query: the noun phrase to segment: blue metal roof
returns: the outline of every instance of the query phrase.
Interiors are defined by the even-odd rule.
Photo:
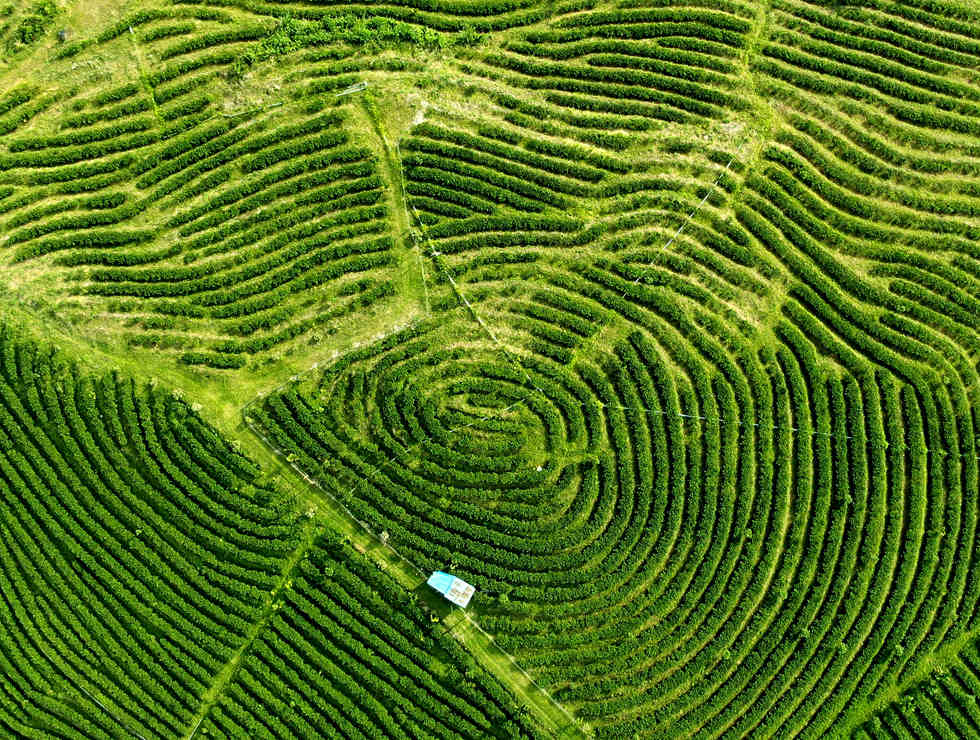
[[[432,587],[444,595],[448,592],[455,578],[455,577],[450,574],[438,571],[434,571],[427,581],[428,585]]]

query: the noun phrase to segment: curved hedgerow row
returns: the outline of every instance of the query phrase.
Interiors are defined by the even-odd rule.
[[[944,177],[927,163],[941,155],[911,152],[922,174],[901,167],[910,141],[884,129],[863,133],[846,100],[813,102],[835,111],[821,128],[804,105],[811,95],[773,83],[772,95],[793,109],[749,170],[722,147],[678,147],[669,139],[652,160],[666,171],[606,168],[590,198],[600,198],[600,223],[567,222],[567,239],[542,231],[563,228],[561,216],[511,216],[484,191],[462,193],[462,180],[436,182],[416,164],[419,148],[448,170],[439,158],[529,167],[546,126],[509,116],[508,125],[426,122],[401,147],[422,245],[434,251],[433,308],[455,323],[475,314],[482,325],[448,331],[427,323],[346,357],[313,381],[290,387],[253,410],[253,418],[283,452],[422,568],[450,568],[478,586],[476,609],[501,644],[601,736],[822,734],[850,728],[861,707],[913,670],[942,643],[971,629],[976,611],[972,548],[977,520],[975,327],[969,319],[975,283],[968,219],[975,209],[973,183]],[[580,52],[556,52],[566,42],[598,55],[596,69],[622,62],[568,21],[569,38],[531,33],[509,51],[566,62]],[[551,107],[529,103],[524,115],[546,117]],[[973,174],[967,142],[958,171]],[[533,171],[524,181],[544,185],[549,178]]]
[[[86,737],[132,733],[160,738],[196,732],[209,690],[229,662],[245,656],[220,707],[213,710],[205,728],[214,734],[308,737],[320,724],[339,726],[341,736],[370,735],[370,727],[415,738],[417,728],[440,737],[535,737],[537,733],[511,696],[420,608],[414,597],[337,539],[317,537],[313,546],[292,501],[282,498],[261,476],[258,467],[235,450],[176,396],[113,376],[93,378],[4,331],[0,345],[0,512],[7,535],[0,549],[4,594],[1,724],[7,731]],[[266,729],[258,716],[240,721],[256,708],[247,698],[256,676],[285,701],[305,697],[326,714],[288,713],[281,731]],[[284,694],[284,678],[294,684]]]
[[[386,287],[340,303],[318,317],[305,315],[304,290],[391,265],[391,240],[374,238],[385,233],[382,181],[371,155],[364,148],[350,145],[340,112],[315,113],[289,125],[271,126],[268,120],[239,123],[234,117],[200,122],[187,133],[170,139],[153,154],[121,161],[116,179],[136,175],[144,197],[127,199],[118,192],[26,210],[15,210],[7,243],[16,247],[15,258],[24,261],[57,251],[62,266],[103,265],[104,269],[89,271],[82,289],[87,295],[182,296],[183,307],[171,303],[162,309],[198,320],[225,318],[219,331],[227,336],[246,336],[260,331],[269,335],[249,342],[219,342],[182,355],[182,362],[222,368],[242,368],[247,354],[265,351],[318,325],[391,295]],[[113,96],[124,100],[91,129],[94,143],[100,130],[127,130],[146,106],[126,102],[137,90]],[[146,210],[190,201],[194,205],[177,211],[164,229],[126,230],[124,225]],[[90,128],[82,126],[66,137],[51,137],[32,143],[42,153],[72,150]],[[178,119],[207,109],[207,96],[188,97],[193,85],[174,106]],[[231,186],[233,171],[245,171],[246,177]],[[177,241],[158,249],[153,244],[176,237]],[[202,303],[217,308],[201,312],[196,305]]]
[[[13,187],[5,204],[8,255],[16,262],[51,258],[90,315],[105,315],[104,295],[141,299],[114,303],[109,315],[120,322],[124,341],[171,351],[181,362],[223,368],[244,368],[250,355],[262,353],[392,296],[393,242],[387,238],[387,184],[374,157],[348,125],[350,116],[337,106],[324,110],[334,97],[300,96],[304,76],[294,74],[279,99],[257,109],[229,111],[215,104],[217,87],[240,48],[267,55],[277,34],[291,33],[289,23],[241,23],[237,14],[198,8],[137,12],[91,43],[137,45],[137,56],[153,66],[137,83],[119,83],[98,93],[82,92],[69,100],[67,115],[52,118],[53,132],[39,137],[20,129],[7,140],[0,176]],[[147,341],[121,325],[132,311],[154,323],[149,314],[185,317],[184,322],[157,322],[155,338]],[[26,87],[10,100],[4,114],[13,116],[34,102]],[[316,306],[305,295],[313,288],[324,294]],[[368,272],[372,277],[371,288],[353,289]],[[40,112],[52,104],[49,96],[37,96]],[[89,41],[81,41],[70,54],[80,58]],[[367,69],[351,60],[347,74]]]
[[[27,684],[4,669],[7,695],[20,693],[22,709],[14,717],[25,726],[86,735],[85,726],[109,707],[108,733],[121,732],[118,722],[157,735],[181,734],[196,710],[195,700],[245,637],[248,625],[258,617],[263,597],[278,579],[281,560],[297,545],[296,519],[287,503],[265,488],[253,467],[241,464],[226,443],[212,437],[207,447],[183,424],[201,424],[187,405],[169,395],[112,377],[92,378],[3,333],[0,426],[5,440],[0,457],[4,539],[5,650],[8,660],[25,660],[38,668]],[[23,701],[34,685],[56,698],[46,707]]]
[[[249,407],[249,419],[281,454],[419,568],[450,570],[478,586],[472,608],[497,642],[599,737],[818,737],[855,731],[971,735],[977,718],[930,699],[918,713],[870,712],[976,630],[980,597],[976,539],[980,519],[977,225],[980,162],[977,12],[928,0],[834,8],[803,2],[628,2],[600,10],[590,3],[379,3],[359,22],[346,8],[232,1],[227,12],[304,18],[279,24],[256,48],[323,43],[302,34],[328,28],[350,40],[282,57],[285,97],[258,111],[217,112],[207,82],[226,69],[261,79],[263,55],[242,41],[254,27],[215,27],[198,17],[193,33],[159,36],[149,53],[175,56],[137,85],[78,100],[77,125],[32,138],[18,133],[0,176],[10,244],[24,256],[61,246],[57,265],[75,269],[81,299],[131,319],[134,344],[151,345],[190,365],[230,368],[394,296],[399,313],[418,297],[429,317],[353,350]],[[299,566],[225,697],[208,714],[208,732],[233,736],[482,736],[507,723],[508,710],[446,673],[412,659],[430,634],[392,588],[387,624],[370,609],[340,612],[343,600],[380,602],[346,564],[349,552],[314,546],[330,573]],[[195,456],[160,452],[177,434],[145,433],[159,485],[175,485],[198,503],[233,479],[231,469],[194,465]],[[392,106],[386,94],[425,66],[441,79]],[[156,230],[144,242],[113,243],[138,234],[117,217],[146,207]],[[152,112],[164,120],[136,150],[109,152]],[[244,590],[230,589],[206,614],[237,625]],[[167,412],[142,400],[131,404],[138,424],[155,430]],[[450,53],[410,41],[409,14],[418,40],[462,30]],[[417,101],[414,122],[395,143],[392,135]],[[467,30],[510,29],[484,44]],[[355,130],[364,113],[378,126],[369,139]],[[37,172],[48,189],[27,191],[27,178]],[[68,199],[70,172],[87,181]],[[121,424],[114,436],[137,439],[137,428]],[[405,245],[389,230],[408,221]],[[368,91],[333,95],[362,80]],[[361,62],[370,40],[380,52]],[[964,692],[976,682],[960,670]]]
[[[269,626],[244,662],[229,694],[204,725],[210,736],[235,737],[245,734],[254,737],[370,737],[379,734],[394,737],[524,737],[536,734],[517,709],[513,699],[423,613],[412,596],[402,592],[395,582],[337,541],[319,542],[300,567]],[[282,708],[274,717],[260,707]]]
[[[966,737],[976,734],[980,728],[980,719],[976,710],[975,696],[980,685],[978,674],[980,667],[975,643],[968,643],[949,666],[935,671],[928,677],[915,685],[861,726],[855,734],[858,738],[877,737],[887,734],[900,736],[954,738]]]
[[[745,9],[734,3],[708,10],[696,7],[659,7],[586,12],[557,18],[544,30],[527,31],[506,46],[504,51],[483,54],[474,72],[518,88],[541,91],[536,98],[550,105],[537,107],[575,127],[647,129],[649,119],[689,123],[721,116],[724,109],[739,110],[743,102],[733,91],[736,85],[735,68],[727,57],[734,57],[743,46],[749,27]],[[531,112],[532,104],[515,101],[515,107]]]
[[[431,30],[450,32],[490,32],[534,24],[549,17],[554,13],[573,13],[593,6],[595,0],[564,0],[553,7],[544,6],[531,0],[495,0],[491,2],[472,2],[468,0],[394,0],[390,2],[350,3],[339,3],[334,0],[319,7],[291,7],[289,16],[329,21],[336,17],[349,22],[364,17],[382,21],[389,20],[417,24]],[[275,17],[284,17],[287,13],[281,2],[246,2],[242,0],[210,0],[209,4],[225,7],[242,7],[251,14],[258,13]],[[198,3],[202,0],[184,0],[185,3]]]

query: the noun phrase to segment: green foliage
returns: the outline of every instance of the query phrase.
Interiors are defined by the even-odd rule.
[[[463,42],[463,33],[455,38],[425,26],[381,17],[368,17],[351,14],[325,16],[323,23],[325,38],[324,43],[339,42],[376,49],[396,44],[408,44],[430,50],[443,50],[455,42]],[[472,41],[475,35],[471,30],[466,37]]]
[[[251,49],[235,57],[228,72],[230,79],[240,80],[255,62],[282,57],[300,49],[339,43],[362,47],[369,52],[399,45],[409,45],[429,51],[443,51],[455,45],[471,46],[479,42],[482,36],[469,26],[455,35],[447,34],[425,26],[384,17],[368,16],[346,13],[325,16],[321,22],[303,20],[287,15],[278,22],[274,30]]]
[[[48,31],[59,11],[58,7],[53,0],[41,0],[31,6],[16,28],[15,35],[16,41],[26,46],[33,45]]]
[[[977,561],[980,316],[980,90],[976,78],[980,16],[966,4],[873,2],[837,9],[795,0],[767,3],[409,0],[349,6],[228,1],[141,8],[57,52],[42,84],[22,83],[0,98],[0,206],[4,289],[112,353],[128,347],[226,405],[246,387],[278,388],[249,407],[249,419],[280,457],[319,485],[257,477],[180,402],[114,378],[97,386],[15,349],[0,358],[0,511],[4,523],[0,644],[5,655],[0,725],[11,734],[118,736],[112,713],[152,736],[182,736],[221,665],[253,634],[237,673],[205,712],[200,731],[232,737],[519,736],[533,733],[511,700],[441,633],[444,622],[334,535],[319,537],[285,575],[281,568],[306,538],[257,525],[293,483],[319,504],[327,491],[419,568],[452,570],[478,586],[472,615],[553,697],[601,737],[974,736],[980,589]],[[98,55],[135,44],[144,65],[141,78],[101,80]],[[46,609],[70,642],[57,685],[42,668]],[[56,696],[75,680],[106,701],[107,713]],[[63,592],[87,607],[77,617],[59,601]],[[336,96],[355,82],[370,82],[367,94]],[[319,364],[294,384],[282,376]]]
[[[176,737],[193,727],[198,706],[208,707],[207,688],[241,647],[247,654],[220,707],[215,708],[203,729],[253,737],[265,726],[250,693],[258,679],[278,686],[275,702],[305,696],[306,706],[278,736],[310,737],[335,723],[338,709],[346,713],[351,734],[376,725],[380,733],[408,738],[417,726],[459,737],[487,737],[506,724],[515,738],[535,735],[512,698],[488,673],[473,666],[461,686],[449,680],[447,666],[469,660],[458,643],[433,632],[423,611],[395,583],[333,535],[309,541],[309,524],[258,470],[173,393],[138,386],[116,376],[90,377],[0,330],[0,426],[7,442],[0,450],[4,497],[0,510],[8,536],[0,546],[0,581],[8,595],[29,589],[46,604],[43,616],[6,599],[0,609],[4,625],[1,644],[7,657],[35,651],[48,666],[42,674],[5,673],[5,691],[20,705],[16,715],[0,705],[0,722],[83,737],[109,713],[131,717],[126,725],[141,733]],[[43,704],[31,696],[39,684],[49,696],[71,696],[70,703]],[[300,671],[307,688],[286,687]],[[253,643],[249,633],[255,626],[261,636]]]
[[[7,441],[0,452],[6,495],[0,509],[9,536],[0,549],[5,593],[21,592],[25,584],[47,605],[43,616],[5,602],[3,648],[9,656],[31,648],[44,656],[48,670],[29,679],[6,673],[8,691],[25,699],[16,719],[0,708],[5,723],[20,722],[80,735],[98,721],[99,703],[136,714],[145,733],[176,735],[190,722],[193,705],[186,700],[228,660],[261,610],[261,595],[277,582],[280,562],[298,545],[297,518],[288,503],[271,491],[264,506],[243,495],[246,484],[256,484],[256,466],[233,450],[184,403],[170,394],[112,376],[90,377],[3,331],[0,341],[0,420]],[[70,692],[73,704],[44,709],[29,699],[37,679],[52,693]],[[100,666],[97,675],[79,665],[76,656],[83,653]],[[131,683],[144,687],[136,696],[125,686]]]

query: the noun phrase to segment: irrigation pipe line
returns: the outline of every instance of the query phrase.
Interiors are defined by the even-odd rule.
[[[117,723],[125,729],[131,734],[141,740],[148,740],[144,736],[130,726],[116,715],[91,692],[80,683],[76,683],[75,687],[86,695]],[[53,660],[46,650],[38,643],[36,647],[54,667],[59,666],[57,662]]]
[[[813,430],[805,430],[795,425],[777,424],[766,425],[755,422],[749,422],[742,420],[728,420],[722,417],[714,417],[697,414],[666,411],[643,406],[631,406],[619,404],[611,404],[599,401],[592,404],[599,408],[609,408],[626,411],[637,411],[667,417],[717,422],[721,426],[748,426],[767,429],[771,431],[788,431],[833,439],[854,439],[853,435],[841,435]],[[491,418],[492,414],[487,414],[466,424],[448,428],[446,433],[452,433],[459,430],[473,426],[477,423]],[[438,441],[430,436],[403,448],[401,452],[405,455],[429,441]],[[528,401],[522,398],[494,412],[500,414]],[[294,375],[292,379],[288,380],[270,393],[278,391],[299,377]],[[590,404],[586,401],[572,401],[571,405],[584,407]],[[547,399],[548,397],[541,388],[532,382],[531,386]],[[967,451],[956,456],[965,458],[974,457]],[[925,453],[936,454],[935,449],[924,447]],[[407,325],[402,329],[409,328],[422,322],[417,321]],[[392,331],[377,341],[379,342],[397,332]],[[248,403],[248,407],[265,396],[261,396]],[[913,450],[907,445],[903,444],[900,449]],[[349,350],[335,359],[339,359],[354,350]],[[316,363],[310,370],[304,371],[304,374],[316,369]],[[348,493],[353,493],[357,485]],[[505,349],[508,355],[513,353]],[[518,364],[523,370],[523,365]],[[978,461],[980,456],[975,456]]]
[[[595,407],[640,412],[667,417],[717,422],[719,426],[737,426],[763,428],[772,431],[788,431],[833,439],[853,440],[855,436],[847,434],[842,435],[814,430],[805,430],[798,426],[782,424],[763,425],[758,422],[748,422],[744,420],[728,420],[722,417],[714,417],[697,414],[666,411],[643,406],[631,406],[619,404],[611,404],[599,401],[594,403]],[[466,424],[448,428],[446,433],[452,433],[459,430],[473,426],[477,423],[489,419],[494,414],[487,414]],[[429,441],[439,441],[431,437],[427,437],[401,449],[401,454],[407,454]],[[528,401],[523,398],[493,412],[499,415]],[[572,401],[570,405],[587,406],[590,402],[582,401]],[[963,452],[955,456],[966,458],[973,457],[969,452]],[[925,453],[938,454],[932,448],[924,447]],[[533,388],[548,398],[538,386],[532,384]],[[913,450],[909,445],[904,444],[898,449]],[[358,484],[348,494],[352,494],[360,484]],[[293,381],[287,381],[282,387]],[[975,457],[980,461],[980,456]]]
[[[535,385],[531,376],[523,365],[495,334],[489,325],[485,322],[465,296],[450,272],[441,266],[435,258],[441,255],[435,248],[414,205],[411,205],[411,209],[419,226],[419,230],[428,244],[433,261],[449,281],[455,294],[465,305],[475,320],[507,357],[520,371],[533,388],[544,395],[543,391]]]
[[[695,414],[688,414],[680,412],[672,412],[640,406],[629,406],[599,402],[594,405],[603,408],[612,408],[623,410],[639,411],[667,417],[694,419],[718,422],[719,426],[749,426],[774,430],[783,430],[803,433],[812,436],[822,436],[831,439],[854,439],[853,435],[841,435],[813,430],[804,430],[797,426],[777,424],[771,425],[764,425],[757,422],[748,422],[741,420],[727,420],[721,417],[712,417]],[[927,453],[937,454],[932,448],[924,447],[923,450]],[[971,457],[970,453],[965,452],[955,456],[967,458]],[[908,445],[904,444],[898,449],[913,450]],[[581,402],[576,403],[584,407],[588,402]],[[980,460],[980,455],[975,458]]]
[[[374,531],[368,523],[358,519],[348,506],[318,481],[306,473],[281,450],[272,443],[248,418],[247,411],[253,404],[267,396],[260,395],[242,407],[241,411],[244,424],[255,435],[309,485],[323,493],[371,538],[393,553],[424,580],[427,573],[387,541],[383,541]],[[525,678],[581,730],[573,715],[539,684],[530,675],[518,662],[514,656],[502,648],[465,610],[461,610],[467,620],[483,634],[501,654],[505,655]],[[292,383],[297,382],[300,376],[317,369],[318,363],[300,375],[293,376],[268,394],[274,393]],[[486,415],[471,422],[448,429],[446,433],[453,433],[487,419],[491,416]],[[403,449],[402,454],[409,453],[432,439],[427,438]],[[525,398],[519,400],[499,410],[499,414],[526,402]],[[362,480],[347,492],[347,497],[351,496],[364,481]],[[380,471],[382,466],[393,461],[387,460],[381,466],[375,467],[374,472]],[[397,332],[390,332],[388,336]],[[385,337],[376,341],[383,341]]]
[[[439,264],[436,258],[441,254],[435,248],[424,224],[414,204],[409,205],[404,188],[404,176],[401,165],[400,151],[396,142],[396,150],[399,154],[396,162],[403,193],[406,210],[410,207],[420,232],[428,244],[433,261],[449,281],[454,292],[463,303],[477,322],[510,359],[510,352],[495,334],[488,324],[483,320],[461,290],[450,272]],[[533,381],[530,375],[518,360],[516,363],[522,373],[533,386]],[[540,388],[534,386],[536,390],[543,393]]]
[[[187,740],[193,740],[194,737],[201,724],[202,724],[207,715],[206,711],[198,720],[191,731],[187,736]]]
[[[713,182],[702,199],[664,246],[662,250],[668,249],[685,227],[702,207],[721,179],[730,168],[736,157],[732,156],[723,170]],[[650,265],[640,271],[636,278],[631,282],[636,285],[653,266]],[[771,429],[786,429],[799,432],[799,428],[790,426],[778,425],[773,425]],[[811,435],[840,438],[840,436],[822,432],[810,431]],[[669,416],[669,413],[640,407],[635,409]],[[682,414],[675,414],[681,417],[702,419],[706,420],[710,417]],[[970,453],[960,453],[960,457],[971,457]],[[623,297],[630,291],[628,289],[619,294]],[[741,426],[746,424],[740,420],[734,423]],[[616,408],[628,409],[631,407],[619,406],[612,406]],[[852,439],[852,435],[845,435],[843,439]],[[935,452],[929,448],[924,448],[926,452]],[[906,445],[902,445],[905,450],[912,449]],[[980,461],[980,454],[974,458]],[[758,422],[751,425],[759,427]],[[607,404],[599,404],[603,407],[607,407]],[[736,154],[742,149],[740,145]],[[720,419],[720,423],[727,423]]]
[[[419,224],[421,232],[429,244],[434,264],[445,274],[458,298],[463,302],[469,312],[479,325],[499,348],[513,365],[523,374],[530,386],[547,398],[547,394],[534,383],[533,379],[524,366],[494,333],[490,327],[479,315],[467,299],[449,271],[440,267],[439,263],[435,258],[441,254],[434,247],[413,204],[412,210]],[[522,399],[519,403],[527,401]]]
[[[721,417],[712,417],[696,414],[689,414],[681,412],[673,412],[641,406],[629,406],[618,404],[610,404],[603,402],[597,402],[593,404],[599,408],[610,408],[619,410],[638,411],[659,416],[717,422],[721,426],[748,426],[767,429],[772,431],[781,430],[801,433],[811,436],[820,436],[832,439],[854,439],[854,435],[841,435],[813,430],[805,430],[797,426],[781,424],[766,425],[755,422],[747,422],[743,420],[727,420]],[[569,405],[587,406],[590,402],[578,401],[574,401]],[[966,458],[973,457],[970,453],[965,452],[955,456]],[[925,453],[937,454],[935,450],[924,446]],[[914,450],[904,443],[899,449],[908,450]],[[505,407],[502,411],[525,401],[522,399],[509,407]],[[976,460],[980,460],[980,456],[976,456]],[[488,418],[484,416],[481,420]]]
[[[535,390],[547,397],[543,390],[537,386],[523,365],[499,339],[471,305],[448,270],[442,268],[442,272],[446,275],[455,292],[479,324],[508,357],[516,364]],[[716,177],[701,200],[662,248],[664,250],[670,247],[686,226],[703,206],[736,159],[733,154],[720,174]],[[709,417],[680,413],[673,413],[641,407],[632,407],[600,403],[601,408],[616,408],[624,410],[636,410],[660,415],[703,420],[713,420]],[[416,209],[412,204],[411,209],[422,233],[429,245],[434,262],[438,263],[434,258],[442,254],[435,250]],[[853,435],[840,435],[812,430],[807,433],[811,436],[823,436],[836,439],[853,439]],[[740,420],[729,422],[719,417],[714,419],[722,425],[729,425],[763,427],[758,423],[750,423]],[[795,432],[803,432],[799,427],[783,425],[768,425],[771,430],[783,429]],[[631,284],[638,284],[645,273],[652,269],[652,265],[642,269]],[[959,453],[959,457],[980,459],[980,455],[972,456],[968,453]],[[404,179],[399,162],[399,172],[404,189]],[[744,141],[736,150],[736,156],[744,145]],[[930,448],[924,448],[927,453],[936,453]],[[626,295],[628,289],[621,293],[621,298]],[[903,449],[910,450],[909,445],[903,445]],[[584,407],[587,402],[578,402]]]
[[[722,171],[710,186],[704,196],[698,204],[681,224],[667,242],[660,248],[666,251],[678,237],[687,225],[700,210],[713,192],[722,178],[728,171],[735,160],[736,156],[732,155],[725,167]],[[635,285],[641,280],[645,273],[649,271],[654,266],[650,265],[640,271],[633,283]],[[621,297],[625,297],[628,292],[628,288],[621,293]],[[738,154],[741,149],[740,145],[735,153]]]
[[[757,422],[747,422],[743,420],[727,420],[722,417],[715,417],[679,412],[673,412],[641,406],[631,406],[601,402],[593,403],[597,408],[609,408],[626,411],[637,411],[667,417],[717,422],[721,426],[748,426],[775,431],[779,430],[837,439],[854,440],[854,435],[841,435],[813,430],[804,430],[797,426],[781,424],[764,425]],[[255,403],[275,393],[318,368],[320,363],[314,363],[311,367],[292,377],[270,391],[262,393],[243,407],[243,414]],[[399,332],[415,327],[425,320],[419,319],[386,333],[369,344],[381,342]],[[446,433],[453,433],[491,418],[492,414],[486,414],[466,424],[448,428]],[[429,441],[438,441],[431,437],[427,437],[401,449],[401,454],[408,454]],[[528,401],[523,398],[495,411],[496,414],[502,414]],[[330,361],[335,362],[361,348],[361,344],[356,344]],[[959,453],[956,457],[980,459],[980,456],[972,455],[968,452]],[[547,394],[532,381],[530,387],[542,394],[547,399]],[[522,371],[530,381],[530,377],[520,362],[515,359],[515,363]],[[572,405],[584,407],[590,404],[585,401],[573,401]],[[924,447],[924,451],[929,454],[938,454],[932,448]],[[514,354],[502,346],[503,351],[510,357]],[[360,483],[348,492],[349,496],[359,487]],[[913,450],[904,443],[900,449]]]

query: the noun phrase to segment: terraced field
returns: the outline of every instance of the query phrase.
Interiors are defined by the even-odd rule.
[[[967,0],[764,1],[402,0],[343,4],[209,0],[90,9],[64,5],[39,42],[11,44],[0,80],[0,305],[16,338],[4,337],[0,463],[4,598],[1,724],[13,736],[436,737],[979,737],[980,539],[980,8]],[[451,570],[478,589],[464,617],[417,587],[429,570]],[[48,357],[52,343],[82,366]]]
[[[5,335],[0,342],[2,356],[0,489],[3,495],[2,637],[4,648],[0,721],[5,735],[103,737],[208,735],[230,737],[452,737],[521,736],[532,733],[512,699],[445,635],[431,633],[432,624],[409,593],[315,521],[313,512],[303,516],[259,474],[256,465],[226,444],[186,403],[175,396],[111,376],[92,377]],[[222,694],[217,694],[237,667],[236,681]]]

